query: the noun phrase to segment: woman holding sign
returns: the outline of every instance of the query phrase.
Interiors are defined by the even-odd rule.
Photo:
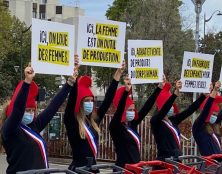
[[[92,164],[96,164],[97,147],[98,143],[98,138],[100,130],[99,129],[99,125],[104,117],[113,99],[121,76],[125,68],[125,63],[123,63],[122,68],[117,69],[115,73],[114,77],[106,93],[105,98],[100,107],[96,111],[94,104],[94,96],[91,90],[92,79],[88,76],[81,76],[78,81],[73,87],[70,93],[67,105],[65,112],[65,116],[64,121],[66,127],[68,139],[72,149],[72,156],[73,160],[69,167],[70,170],[75,171],[75,168],[87,165],[88,162],[86,157],[90,157],[92,160]]]
[[[114,107],[117,108],[113,118],[110,123],[109,127],[111,136],[113,140],[117,157],[116,165],[123,167],[127,164],[134,164],[140,162],[140,147],[141,149],[140,140],[140,136],[137,131],[138,126],[145,117],[152,107],[161,91],[162,83],[159,84],[159,85],[147,100],[144,105],[138,113],[135,108],[134,101],[128,96],[131,95],[131,83],[128,77],[125,80],[125,86],[119,88],[116,93],[113,103]]]
[[[6,115],[7,117],[3,125],[1,132],[1,136],[4,147],[7,155],[8,167],[6,172],[9,174],[14,174],[19,171],[24,171],[34,169],[41,169],[48,168],[48,163],[47,152],[45,142],[41,136],[40,133],[47,125],[53,117],[66,98],[72,86],[76,79],[76,75],[71,76],[63,87],[52,100],[46,109],[37,116],[35,96],[36,97],[38,93],[38,88],[36,84],[33,80],[35,74],[31,66],[25,67],[25,80],[20,82],[16,88],[13,95],[12,99],[7,109]]]
[[[199,116],[195,121],[192,128],[193,135],[196,142],[199,148],[200,154],[204,156],[208,156],[213,154],[217,154],[221,153],[221,147],[220,142],[217,136],[215,125],[220,124],[220,123],[222,119],[222,111],[219,112],[219,108],[218,103],[222,102],[221,101],[221,96],[217,96],[217,94],[221,85],[222,84],[218,81],[215,85],[210,95],[207,99],[203,106],[201,107],[202,111]]]
[[[205,95],[202,94],[194,103],[190,105],[187,109],[180,113],[177,112],[179,112],[176,105],[174,104],[174,100],[180,95],[179,90],[182,86],[182,85],[181,81],[177,81],[176,84],[176,89],[173,95],[169,91],[171,87],[170,83],[166,83],[157,99],[157,102],[156,102],[158,110],[159,110],[157,114],[152,117],[150,121],[151,125],[151,129],[155,139],[157,146],[157,159],[164,161],[166,157],[167,158],[172,157],[177,157],[183,154],[182,153],[180,149],[180,132],[178,126],[180,123],[192,114],[198,109],[205,98]]]

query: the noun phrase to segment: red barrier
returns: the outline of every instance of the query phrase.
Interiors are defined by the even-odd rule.
[[[214,154],[209,156],[205,156],[202,158],[206,158],[204,159],[211,161],[212,163],[219,164],[219,162],[215,161],[219,159],[222,161],[222,154]]]
[[[172,164],[170,164],[166,162],[156,160],[154,161],[142,161],[136,164],[126,164],[124,168],[135,173],[136,174],[146,173],[145,171],[146,169],[145,167],[151,167],[147,169],[147,172],[149,174],[202,174],[202,173],[196,170],[195,167],[190,167],[185,165],[181,163],[177,163],[179,164],[176,166]],[[152,167],[157,167],[162,168],[157,170],[152,170]]]

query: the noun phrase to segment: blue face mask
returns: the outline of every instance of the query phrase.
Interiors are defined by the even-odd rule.
[[[32,123],[32,122],[34,118],[34,113],[25,112],[24,114],[21,122],[25,125],[29,125],[28,124]]]
[[[171,107],[167,114],[167,116],[173,116],[174,114],[174,109],[175,108]]]
[[[209,122],[212,124],[214,124],[216,122],[217,118],[217,116],[215,115],[211,115]]]
[[[127,111],[126,114],[126,119],[128,122],[133,120],[135,116],[135,111]]]
[[[92,113],[93,109],[93,102],[84,102],[83,107],[86,115],[90,115],[88,114]]]

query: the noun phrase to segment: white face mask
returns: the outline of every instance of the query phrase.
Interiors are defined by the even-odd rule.
[[[29,125],[28,124],[32,123],[32,122],[34,118],[34,113],[25,112],[22,119],[22,123],[25,125]]]
[[[126,119],[128,122],[132,121],[135,117],[135,111],[127,111],[126,114]]]
[[[217,118],[217,116],[215,115],[211,115],[209,122],[212,124],[214,124],[216,122]]]
[[[171,107],[167,114],[167,116],[173,116],[174,114],[174,109],[175,108]]]
[[[84,102],[83,107],[86,115],[90,115],[88,114],[92,113],[94,104],[93,102]]]

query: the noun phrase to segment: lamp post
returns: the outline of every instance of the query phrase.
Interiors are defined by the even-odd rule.
[[[23,53],[22,55],[23,49],[23,34],[29,31],[32,25],[29,26],[29,27],[21,32],[21,44],[20,42],[21,46],[21,50],[19,51],[21,51],[20,56],[20,69],[21,67],[20,72],[20,80],[24,79],[23,78]]]
[[[191,0],[193,3],[195,7],[196,19],[196,25],[195,40],[195,52],[199,52],[199,22],[200,14],[202,10],[202,7],[204,3],[206,0]],[[193,101],[197,100],[196,99],[197,93],[194,93],[193,96]]]
[[[221,11],[217,10],[216,9],[208,19],[206,19],[206,15],[204,12],[204,36],[203,37],[205,41],[205,31],[206,23],[210,21],[215,13],[218,12],[217,16],[218,14],[218,16],[222,16],[222,15]]]
[[[196,25],[195,40],[195,52],[199,52],[199,23],[200,19],[199,21],[201,10],[202,12],[202,7],[204,3],[206,0],[191,0],[193,3],[195,7],[196,19]]]
[[[199,22],[200,14],[202,10],[202,7],[205,1],[206,0],[191,0],[193,3],[195,7],[196,19],[196,25],[195,40],[195,52],[199,52]],[[195,101],[197,97],[197,93],[193,93],[193,101]],[[197,147],[195,144],[194,148],[195,150],[194,154],[195,153],[196,156],[197,154]],[[192,118],[192,123],[194,123],[194,115]],[[193,142],[193,139],[192,140]]]

